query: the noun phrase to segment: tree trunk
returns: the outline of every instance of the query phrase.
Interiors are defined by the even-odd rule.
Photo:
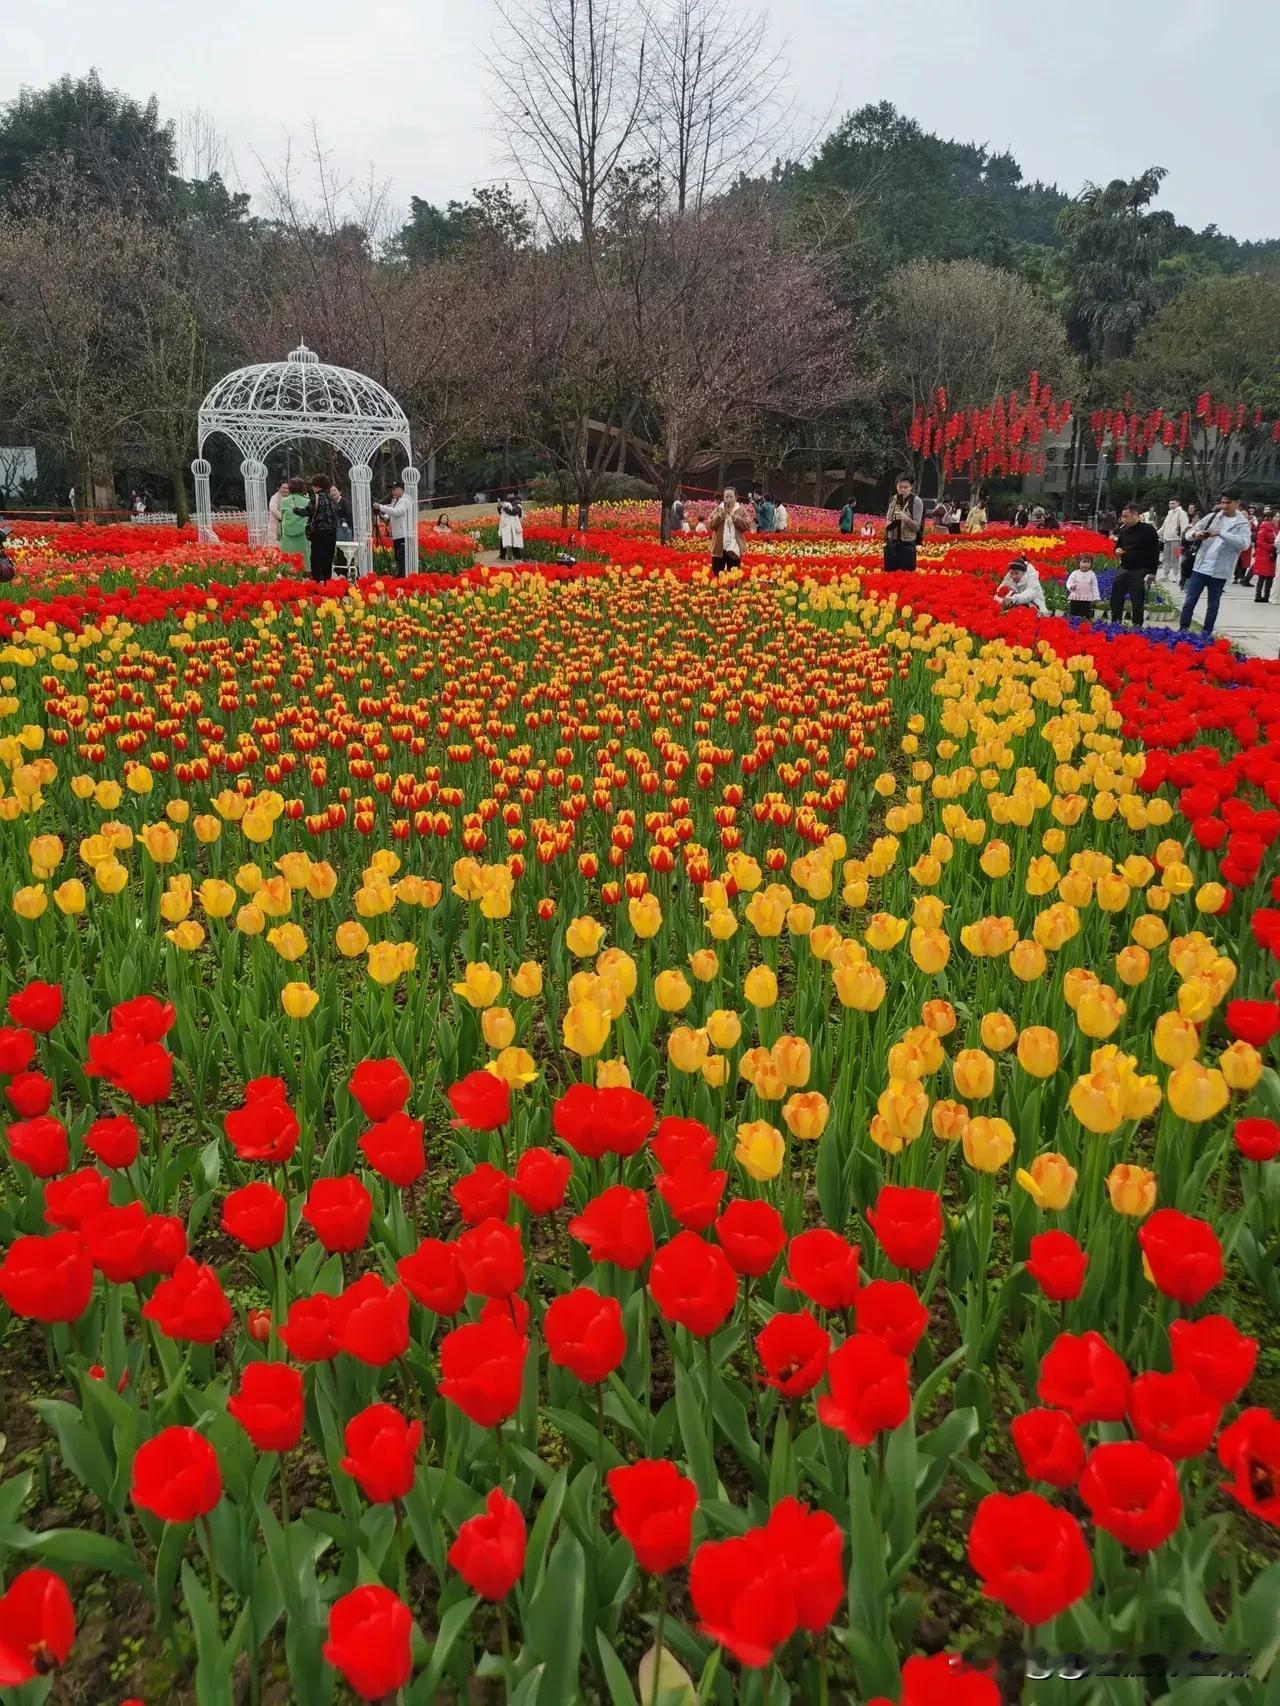
[[[172,464],[171,480],[176,520],[178,527],[185,527],[190,522],[190,516],[185,483],[185,471],[179,458],[175,457]]]
[[[815,449],[813,474],[814,486],[814,508],[822,507],[823,490],[822,492],[824,456],[821,447]]]
[[[1065,522],[1074,513],[1077,497],[1079,474],[1080,436],[1080,417],[1073,412],[1072,421],[1072,433],[1070,442],[1067,479],[1063,496],[1063,518]]]
[[[112,460],[108,454],[95,452],[90,454],[91,496],[93,508],[101,510],[114,510],[117,506]]]

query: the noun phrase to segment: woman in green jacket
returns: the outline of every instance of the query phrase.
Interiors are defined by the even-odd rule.
[[[280,506],[280,548],[284,553],[301,555],[305,571],[310,574],[310,542],[306,534],[306,525],[310,506],[304,481],[296,477],[289,480],[289,493],[282,498]]]

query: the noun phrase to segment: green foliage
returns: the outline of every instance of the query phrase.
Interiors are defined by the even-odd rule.
[[[514,197],[508,185],[476,187],[468,201],[450,200],[443,209],[415,195],[410,198],[410,217],[392,239],[391,255],[415,266],[440,260],[481,245],[511,252],[526,247],[532,237],[532,226],[528,208]]]
[[[0,119],[0,198],[11,202],[35,170],[69,159],[78,181],[97,198],[119,202],[134,201],[153,210],[165,201],[176,170],[173,125],[160,123],[157,99],[152,95],[145,104],[104,86],[95,70],[81,79],[66,75],[42,90],[24,89],[7,104]]]

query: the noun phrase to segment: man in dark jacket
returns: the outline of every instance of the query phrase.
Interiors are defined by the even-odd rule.
[[[1161,549],[1159,534],[1153,525],[1141,519],[1137,504],[1125,504],[1120,516],[1120,527],[1116,537],[1116,551],[1120,560],[1111,590],[1110,613],[1112,622],[1122,621],[1126,598],[1130,602],[1133,625],[1143,625],[1145,594],[1148,581],[1155,576],[1160,563]]]

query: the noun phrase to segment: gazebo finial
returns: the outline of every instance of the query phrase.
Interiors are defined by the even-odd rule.
[[[296,348],[289,353],[287,360],[294,364],[319,364],[319,356],[306,345],[303,339]]]

